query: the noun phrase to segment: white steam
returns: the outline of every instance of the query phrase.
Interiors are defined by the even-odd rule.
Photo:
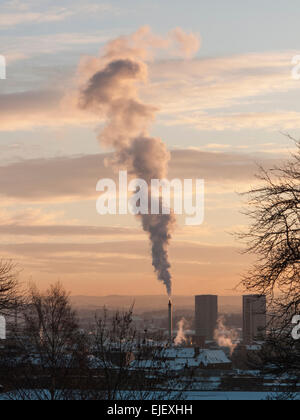
[[[185,333],[186,320],[183,318],[182,320],[178,322],[178,332],[174,342],[175,346],[179,346],[187,342],[187,339]]]
[[[214,337],[220,347],[230,348],[230,354],[232,355],[234,352],[237,346],[234,342],[238,339],[238,335],[237,331],[233,329],[229,329],[225,324],[225,319],[223,316],[218,319],[218,328],[215,330]]]

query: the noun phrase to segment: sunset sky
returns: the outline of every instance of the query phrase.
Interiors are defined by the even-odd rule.
[[[166,38],[172,29],[179,28],[201,41],[201,47],[194,57],[183,56],[170,46],[148,56],[149,82],[141,86],[141,99],[159,109],[150,134],[163,140],[171,152],[169,178],[204,178],[206,185],[204,226],[185,227],[183,218],[179,217],[170,248],[174,294],[190,295],[204,293],[231,295],[242,291],[233,291],[252,258],[240,254],[240,245],[230,233],[245,228],[247,221],[241,214],[242,200],[238,194],[255,184],[256,163],[269,167],[289,157],[294,145],[282,133],[300,138],[300,82],[292,78],[292,57],[300,54],[299,1],[265,0],[242,2],[235,0],[188,1],[170,0],[122,0],[100,1],[64,0],[57,2],[43,0],[13,1],[0,1],[0,53],[7,58],[7,80],[0,80],[0,190],[2,207],[0,211],[1,257],[14,259],[21,269],[21,277],[24,282],[33,281],[43,288],[59,279],[73,295],[146,294],[161,294],[165,292],[162,284],[158,282],[152,268],[149,241],[134,216],[99,216],[96,211],[96,183],[101,178],[114,176],[112,168],[103,164],[110,150],[103,149],[96,138],[104,123],[97,116],[78,108],[75,98],[81,76],[82,63],[99,56],[110,40],[133,33],[148,25],[155,36]]]

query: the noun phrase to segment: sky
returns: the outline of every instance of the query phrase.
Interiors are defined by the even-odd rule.
[[[202,47],[192,56],[183,56],[170,46],[147,57],[148,82],[140,86],[140,95],[144,103],[153,105],[159,110],[151,127],[151,135],[162,139],[171,153],[169,178],[200,178],[205,180],[205,220],[202,226],[185,226],[183,218],[179,216],[170,247],[174,294],[189,295],[207,293],[230,295],[241,293],[240,280],[254,258],[241,254],[241,246],[231,233],[246,228],[247,220],[241,213],[244,203],[239,193],[246,191],[254,184],[258,163],[268,168],[289,158],[294,145],[283,133],[299,138],[300,128],[299,81],[292,78],[292,58],[300,53],[300,32],[298,22],[300,4],[297,0],[271,2],[266,0],[248,2],[215,0],[205,1],[152,0],[70,1],[13,1],[0,1],[0,52],[7,60],[7,79],[0,81],[0,192],[2,205],[0,209],[1,257],[13,259],[21,269],[20,276],[25,283],[33,281],[43,288],[59,279],[73,295],[148,294],[163,294],[164,289],[152,269],[149,240],[134,216],[100,216],[96,211],[96,183],[101,178],[114,176],[112,168],[104,164],[110,151],[99,144],[98,137],[104,123],[98,116],[80,109],[75,99],[81,80],[83,64],[101,56],[107,42],[122,36],[127,36],[147,26],[155,36],[167,38],[172,30],[179,28],[199,40]]]

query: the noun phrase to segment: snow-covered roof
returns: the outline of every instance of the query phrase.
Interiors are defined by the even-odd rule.
[[[224,364],[231,363],[227,357],[223,350],[216,350],[204,349],[199,351],[199,354],[196,353],[194,348],[183,348],[177,347],[167,349],[162,352],[162,358],[171,359],[177,362],[179,361],[183,362],[184,359],[186,365],[193,366],[198,366],[201,364],[205,366],[212,364]]]
[[[168,366],[166,363],[162,363],[158,361],[150,360],[135,360],[130,363],[130,367],[133,369],[159,369],[168,368]]]
[[[170,348],[160,353],[161,359],[162,360],[157,363],[151,360],[139,361],[133,361],[131,365],[132,368],[157,369],[165,369],[173,371],[179,371],[188,368],[197,368],[203,366],[207,367],[211,365],[223,365],[230,364],[231,362],[226,355],[223,350],[210,350],[208,349],[200,350],[198,355],[193,348]]]
[[[220,364],[230,364],[231,362],[226,355],[223,350],[201,350],[199,355],[197,358],[198,361],[205,366]]]
[[[187,358],[194,358],[195,354],[195,350],[194,348],[190,348],[172,347],[174,348],[170,348],[163,350],[162,354],[162,358],[163,357],[170,359]]]

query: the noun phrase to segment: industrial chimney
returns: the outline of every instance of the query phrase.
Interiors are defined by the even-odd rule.
[[[172,345],[173,339],[173,313],[172,302],[170,298],[168,306],[169,328],[169,340]]]

